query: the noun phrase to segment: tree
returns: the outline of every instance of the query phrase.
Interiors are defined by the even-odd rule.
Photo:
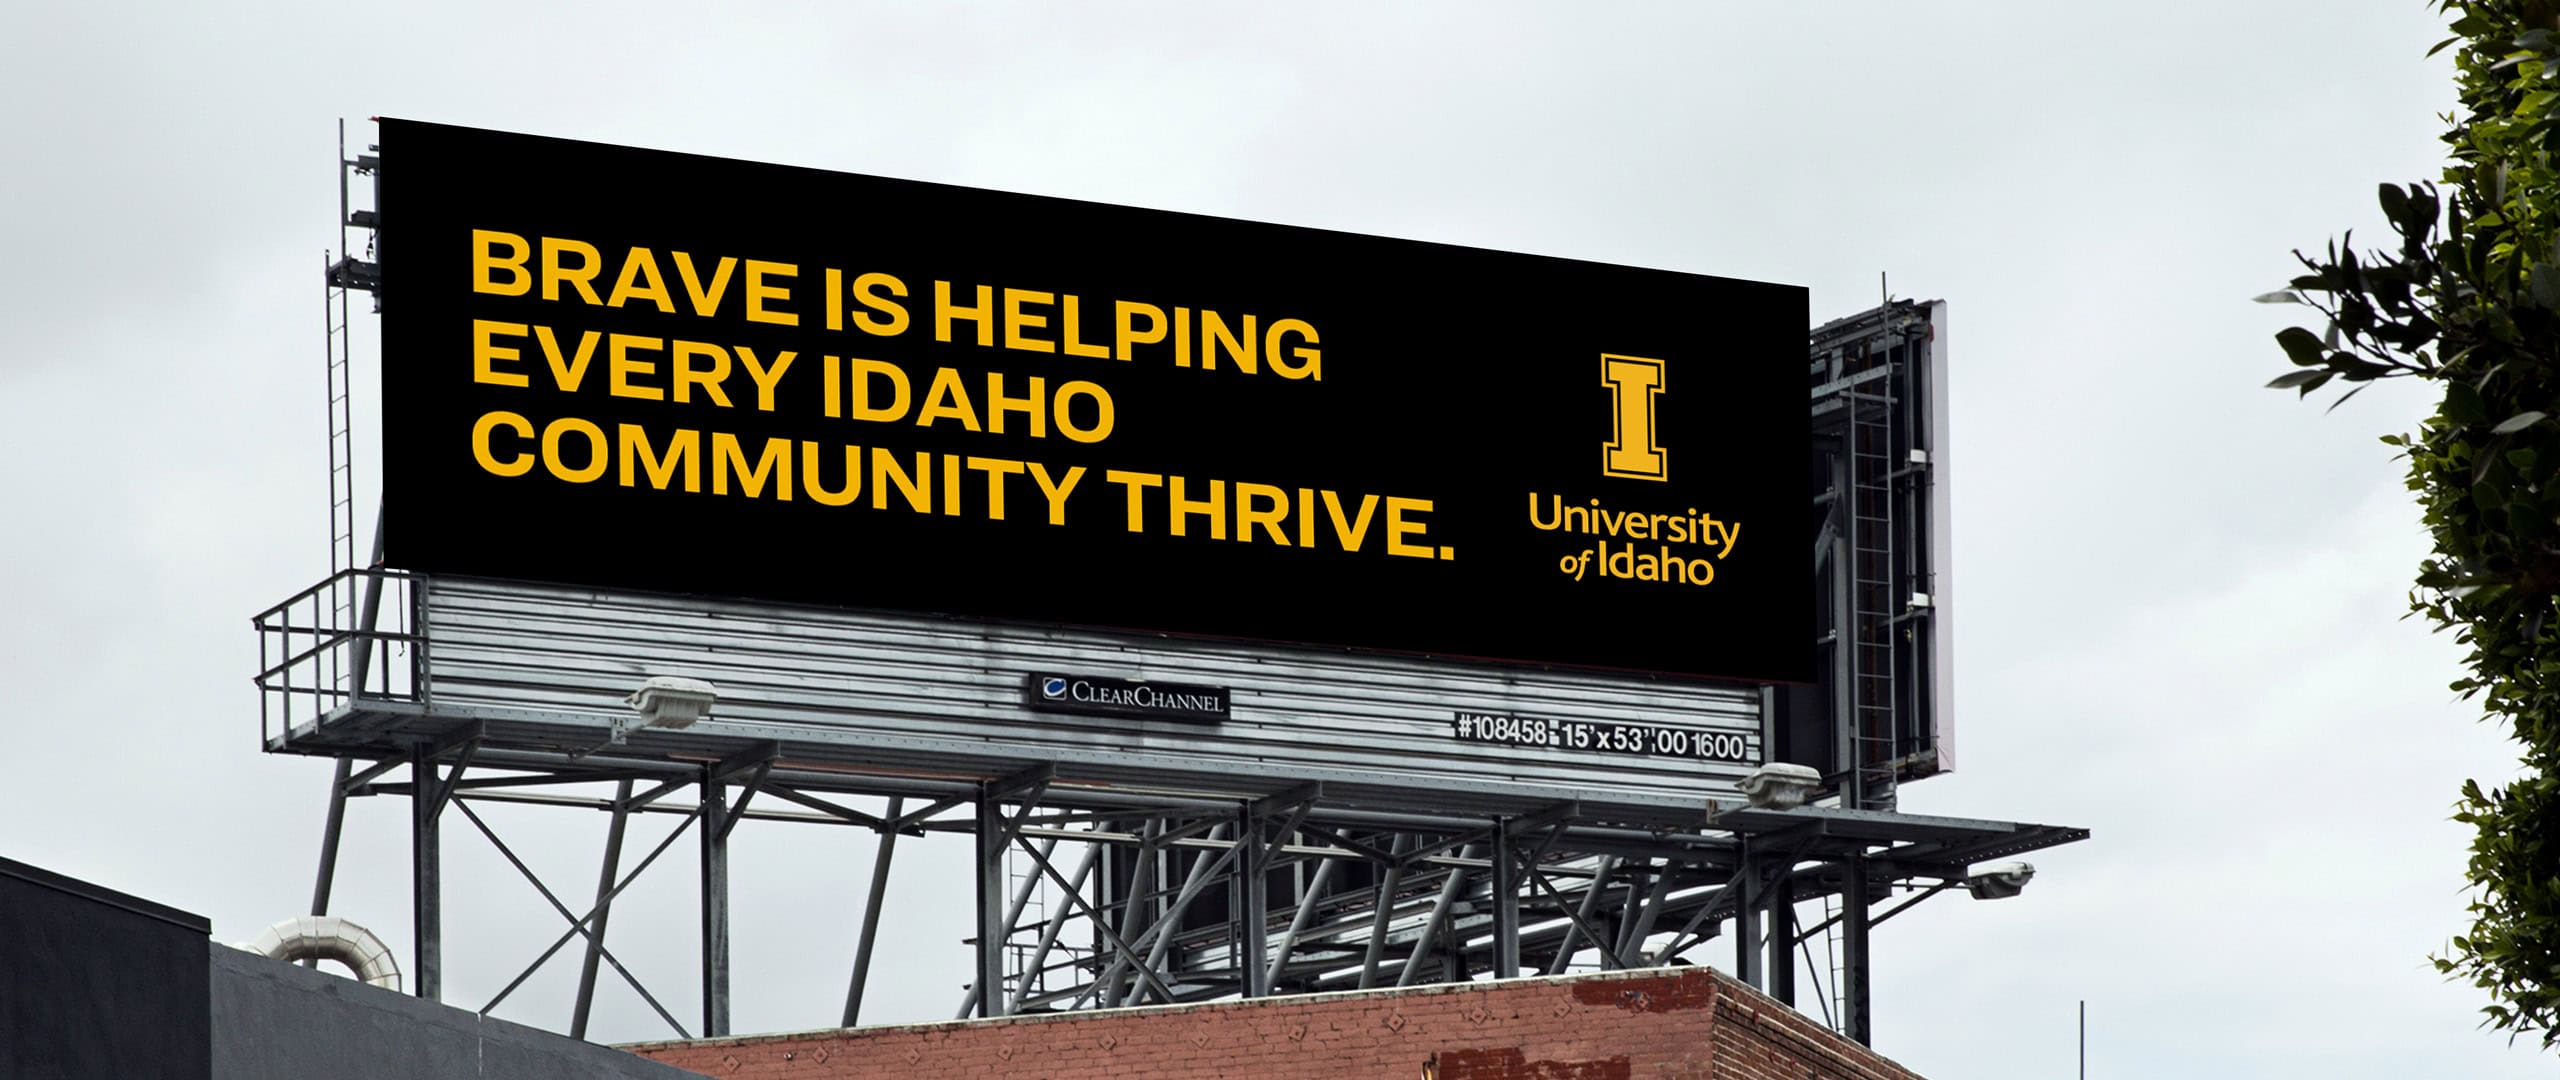
[[[2380,206],[2400,240],[2396,249],[2355,250],[2351,233],[2317,257],[2295,252],[2306,272],[2260,301],[2306,304],[2324,316],[2322,332],[2289,327],[2276,338],[2295,368],[2269,384],[2305,396],[2334,382],[2351,384],[2340,403],[2376,379],[2413,376],[2442,386],[2442,402],[2415,432],[2381,439],[2405,450],[2408,486],[2416,495],[2435,548],[2417,572],[2410,608],[2468,648],[2467,673],[2452,688],[2506,726],[2521,748],[2522,776],[2501,787],[2465,781],[2453,817],[2475,828],[2468,868],[2471,927],[2434,960],[2439,970],[2488,992],[2487,1024],[2515,1035],[2538,1033],[2547,1049],[2560,1041],[2560,336],[2560,34],[2560,3],[2553,0],[2435,0],[2455,34],[2428,54],[2453,48],[2460,104],[2447,116],[2450,157],[2438,184],[2380,185]]]

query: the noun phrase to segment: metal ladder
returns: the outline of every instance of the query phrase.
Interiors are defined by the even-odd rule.
[[[328,449],[330,594],[327,599],[335,629],[351,629],[357,624],[360,587],[353,578],[339,575],[362,566],[358,561],[352,411],[352,320],[350,292],[361,290],[373,294],[373,313],[380,313],[379,264],[373,260],[379,222],[378,147],[351,159],[346,154],[345,123],[340,121],[338,156],[340,246],[335,254],[324,252],[324,311]],[[351,176],[374,177],[377,209],[354,209],[350,204]],[[341,678],[341,656],[323,657],[323,678],[334,682]],[[366,250],[361,258],[352,251],[351,229],[366,230]]]
[[[1852,671],[1852,760],[1857,771],[1860,809],[1893,810],[1896,804],[1895,682],[1893,636],[1897,629],[1896,580],[1894,556],[1896,441],[1892,425],[1891,374],[1877,382],[1878,390],[1851,393],[1849,492],[1850,551],[1861,586],[1853,591],[1848,639]],[[1872,356],[1875,365],[1890,370],[1893,364],[1890,353]]]

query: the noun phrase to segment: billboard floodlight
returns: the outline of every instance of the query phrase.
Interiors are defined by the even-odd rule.
[[[1810,766],[1772,761],[1763,765],[1741,780],[1738,786],[1752,807],[1786,811],[1803,805],[1820,786],[1821,774]]]
[[[681,677],[659,676],[650,678],[626,700],[639,716],[640,726],[674,729],[683,729],[704,718],[717,696],[717,687],[708,681]]]
[[[1966,876],[1965,885],[1969,893],[1977,900],[2003,899],[2017,896],[2034,876],[2036,870],[2032,864],[2022,861],[2008,861],[1981,865],[1970,869]]]

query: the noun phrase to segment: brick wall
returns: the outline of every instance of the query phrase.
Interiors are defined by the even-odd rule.
[[[1244,1077],[1298,1080],[1435,1077],[1439,1080],[1610,1080],[1667,1077],[1725,1080],[1919,1080],[1916,1076],[1744,985],[1706,968],[1680,968],[1196,1005],[1052,1014],[1001,1019],[632,1045],[626,1050],[713,1077],[746,1080],[931,1080],[996,1077],[1132,1080]]]

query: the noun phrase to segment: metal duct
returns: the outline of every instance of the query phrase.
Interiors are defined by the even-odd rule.
[[[338,916],[299,916],[275,923],[242,948],[278,960],[290,962],[318,959],[332,960],[351,969],[362,983],[397,992],[401,990],[401,975],[391,950],[371,930]]]

